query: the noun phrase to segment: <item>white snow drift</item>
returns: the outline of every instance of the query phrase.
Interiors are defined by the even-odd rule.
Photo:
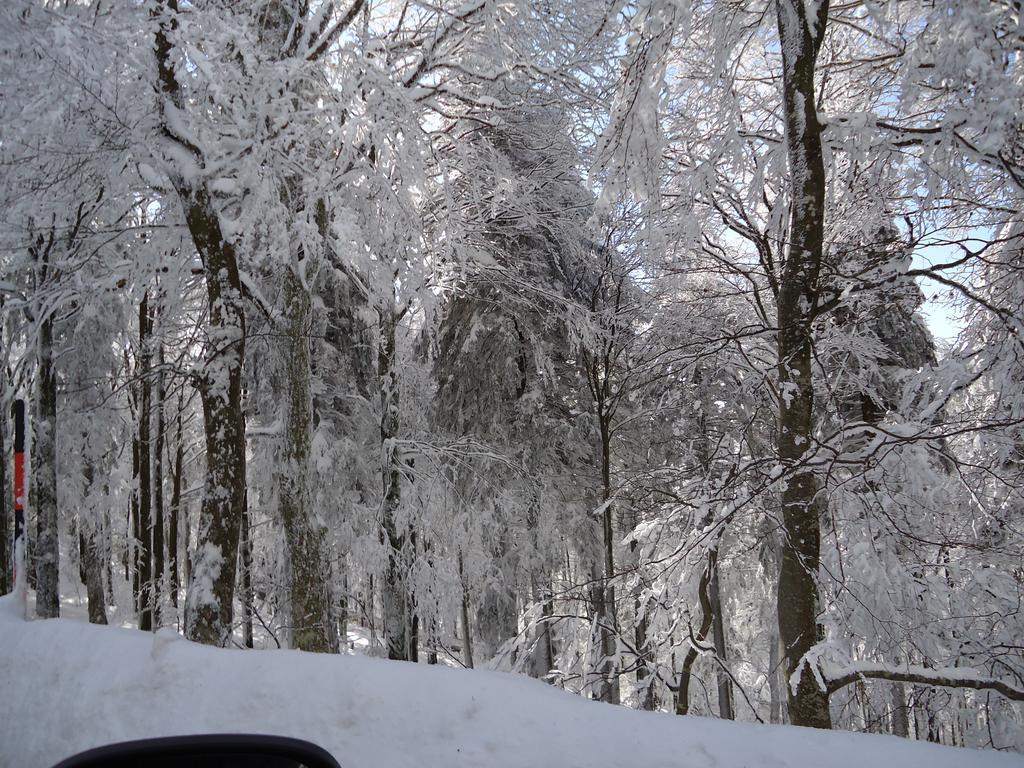
[[[167,629],[154,635],[66,619],[23,621],[10,597],[0,598],[0,766],[46,767],[78,751],[110,742],[155,736],[209,732],[243,732],[291,735],[325,746],[345,767],[376,768],[486,766],[490,768],[615,768],[671,766],[675,768],[915,768],[1021,768],[1020,755],[962,750],[888,737],[731,723],[704,718],[645,713],[584,700],[523,676],[392,662],[365,657],[316,655],[293,651],[244,651],[215,649],[190,643]]]

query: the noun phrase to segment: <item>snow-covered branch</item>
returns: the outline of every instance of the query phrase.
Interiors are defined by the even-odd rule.
[[[836,669],[825,668],[823,676],[828,692],[833,693],[860,680],[874,679],[930,686],[994,691],[1013,701],[1024,701],[1024,689],[966,668],[949,668],[939,669],[910,665],[901,667],[868,663],[864,662]]]

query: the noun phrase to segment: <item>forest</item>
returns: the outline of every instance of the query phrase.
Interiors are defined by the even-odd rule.
[[[522,673],[586,698],[640,710],[887,734],[955,746],[1024,751],[1024,13],[1019,0],[4,0],[0,9],[0,594],[15,592],[33,617],[56,618],[73,603],[87,606],[88,622],[172,631],[209,646],[378,656],[397,661]]]

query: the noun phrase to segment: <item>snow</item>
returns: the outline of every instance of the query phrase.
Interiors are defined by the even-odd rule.
[[[11,595],[0,599],[0,766],[48,766],[78,751],[119,740],[201,732],[249,732],[295,736],[321,744],[345,766],[429,767],[614,766],[686,766],[690,768],[774,768],[896,766],[903,768],[1021,767],[1020,755],[969,751],[890,737],[733,723],[713,719],[646,713],[588,701],[520,675],[417,665],[358,656],[329,656],[290,651],[253,651],[218,649],[192,644],[168,628],[152,634],[121,628],[96,626],[68,618],[24,621]]]
[[[217,598],[213,588],[216,582],[223,564],[223,557],[219,548],[211,542],[206,542],[196,555],[194,568],[195,572],[189,592],[189,604],[192,608],[204,605],[217,605]]]

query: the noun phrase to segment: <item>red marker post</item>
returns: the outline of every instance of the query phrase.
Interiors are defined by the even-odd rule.
[[[27,607],[27,574],[25,568],[25,505],[26,499],[25,484],[26,480],[25,465],[26,415],[25,400],[17,399],[14,403],[14,424],[15,428],[14,443],[14,497],[15,517],[14,540],[14,591],[23,605]]]

